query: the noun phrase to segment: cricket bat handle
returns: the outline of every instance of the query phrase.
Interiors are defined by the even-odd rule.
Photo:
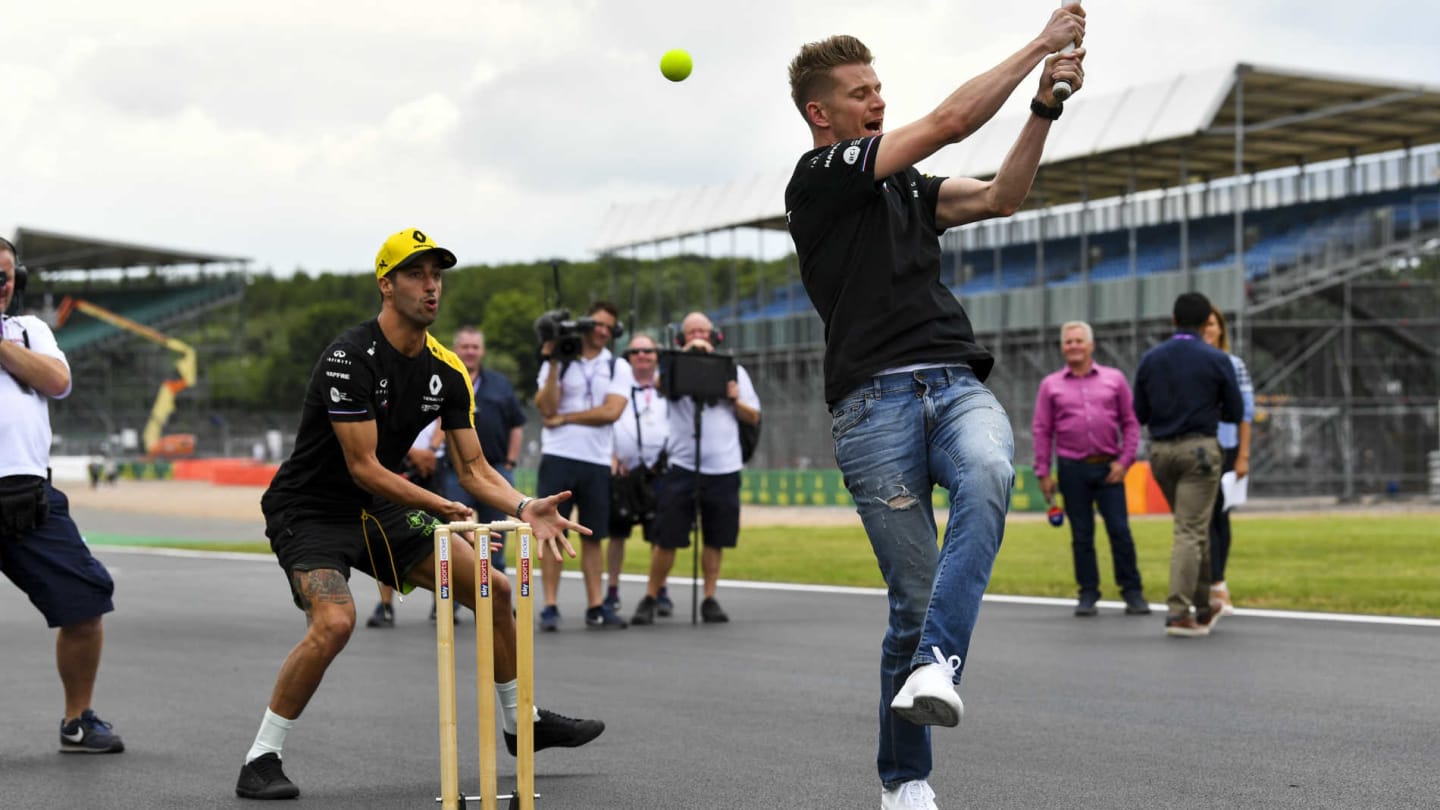
[[[1052,90],[1053,95],[1056,100],[1062,102],[1068,99],[1073,94],[1073,88],[1069,82],[1064,80],[1061,80],[1054,83]],[[1058,52],[1062,54],[1066,54],[1075,51],[1075,45],[1072,41]],[[1074,2],[1074,0],[1061,0],[1060,6],[1063,8],[1068,5]]]

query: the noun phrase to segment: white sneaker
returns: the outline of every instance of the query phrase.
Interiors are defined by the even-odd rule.
[[[889,706],[902,718],[914,724],[953,727],[958,725],[963,714],[963,704],[954,687],[953,678],[959,662],[958,657],[944,658],[938,649],[932,649],[938,662],[925,665],[913,670],[901,690]]]
[[[933,799],[936,796],[926,780],[913,780],[904,783],[894,790],[882,791],[881,810],[939,810]]]

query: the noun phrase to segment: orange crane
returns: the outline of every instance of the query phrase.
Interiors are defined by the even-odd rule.
[[[78,310],[121,329],[132,332],[177,352],[180,356],[176,363],[180,378],[162,382],[149,418],[142,434],[145,451],[149,456],[188,455],[194,451],[194,436],[162,436],[162,430],[175,408],[175,395],[196,383],[197,375],[197,358],[195,350],[187,344],[149,327],[85,300],[67,296],[60,303],[56,318],[56,328],[62,327],[73,311]]]

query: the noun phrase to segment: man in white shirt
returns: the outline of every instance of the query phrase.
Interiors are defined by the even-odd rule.
[[[624,629],[627,623],[602,601],[602,575],[604,564],[601,543],[609,534],[610,476],[613,445],[611,425],[623,414],[633,380],[628,363],[614,357],[607,346],[618,329],[618,310],[610,302],[598,301],[585,313],[590,325],[583,330],[579,355],[572,358],[553,358],[554,340],[541,346],[543,361],[538,375],[536,405],[543,418],[542,455],[538,473],[539,493],[573,492],[573,497],[560,505],[568,519],[572,503],[579,508],[579,522],[593,533],[582,537],[581,562],[587,597],[586,626],[601,629]],[[547,558],[541,560],[541,578],[545,603],[539,623],[543,631],[557,631],[559,626],[558,591],[564,562]]]
[[[0,412],[6,415],[0,422],[0,572],[21,588],[53,628],[57,628],[56,657],[65,703],[59,742],[61,753],[118,753],[124,750],[123,740],[92,710],[91,703],[103,645],[102,615],[113,610],[113,581],[104,566],[92,556],[69,513],[67,497],[49,482],[51,431],[47,401],[69,396],[72,382],[67,360],[46,322],[32,316],[0,316]],[[18,263],[18,252],[8,240],[0,239],[0,313],[7,312],[17,291],[23,290],[24,270]]]
[[[697,465],[695,439],[695,401],[690,396],[671,400],[669,407],[670,436],[668,472],[660,480],[656,535],[646,594],[630,620],[637,625],[652,624],[678,548],[689,547],[698,489],[703,548],[700,561],[705,585],[701,616],[709,624],[729,621],[715,597],[724,548],[734,548],[738,541],[740,472],[743,466],[738,424],[759,424],[760,402],[745,368],[736,365],[736,379],[729,381],[724,401],[704,404],[700,413],[700,457]],[[712,354],[721,337],[705,314],[692,312],[682,321],[683,351]]]
[[[634,379],[623,414],[613,425],[614,453],[614,475],[629,476],[650,494],[652,508],[658,474],[663,466],[669,436],[668,401],[658,390],[658,349],[652,338],[644,334],[633,337],[625,354]],[[612,509],[610,526],[611,542],[607,551],[608,588],[605,602],[615,611],[620,611],[619,582],[627,540],[636,522],[640,523],[646,542],[653,542],[655,535],[655,514],[653,509],[646,515],[619,515]],[[658,595],[658,612],[668,616],[673,607],[666,592]]]

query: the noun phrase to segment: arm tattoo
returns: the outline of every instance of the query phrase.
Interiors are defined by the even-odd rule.
[[[299,594],[302,606],[308,613],[314,604],[321,602],[336,604],[351,604],[353,599],[345,579],[337,569],[318,569],[307,571],[294,571],[292,575],[295,592]]]

